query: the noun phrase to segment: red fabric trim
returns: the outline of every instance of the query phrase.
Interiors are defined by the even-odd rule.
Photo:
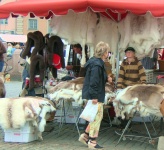
[[[129,11],[137,15],[142,15],[149,11],[151,12],[153,16],[157,17],[161,17],[164,16],[164,1],[150,0],[140,0],[136,1],[128,0],[80,0],[47,0],[43,1],[37,0],[21,0],[13,2],[12,2],[1,5],[0,6],[0,18],[8,18],[11,13],[13,17],[15,17],[19,15],[26,16],[30,13],[31,18],[32,17],[36,16],[41,17],[45,17],[46,19],[51,18],[52,14],[61,15],[67,14],[68,10],[71,9],[75,11],[76,12],[82,12],[86,11],[89,6],[93,11],[97,12],[106,13],[107,18],[111,18],[110,16],[115,19],[114,20],[118,21],[122,20],[126,15],[128,11]],[[118,19],[118,15],[121,15],[121,18]]]

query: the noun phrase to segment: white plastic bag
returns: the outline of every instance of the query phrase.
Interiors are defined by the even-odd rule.
[[[92,104],[92,100],[88,100],[87,104],[84,109],[80,116],[80,118],[81,118],[90,122],[93,122],[95,119],[96,115],[98,111],[98,103],[96,104]]]

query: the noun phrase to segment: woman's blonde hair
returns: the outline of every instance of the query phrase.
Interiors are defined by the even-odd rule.
[[[96,58],[101,58],[104,54],[106,52],[110,50],[110,48],[108,44],[107,43],[100,41],[102,42],[99,42],[96,46],[95,50],[94,55]]]

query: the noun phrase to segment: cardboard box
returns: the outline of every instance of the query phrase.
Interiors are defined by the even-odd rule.
[[[55,119],[57,122],[61,122],[61,117],[62,115],[62,119],[64,123],[75,123],[79,114],[80,108],[72,108],[74,109],[66,107],[65,114],[65,121],[64,118],[64,111],[62,114],[61,110],[57,110],[55,115]],[[84,124],[87,122],[83,119],[80,119],[79,122],[79,124]]]
[[[23,142],[25,143],[33,141],[38,139],[37,132],[36,132],[34,127],[31,124],[31,122],[27,122],[24,127],[23,127],[19,129],[8,129],[4,130],[4,135],[5,133],[4,140],[6,142]]]

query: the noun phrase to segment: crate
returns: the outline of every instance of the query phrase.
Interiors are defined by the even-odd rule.
[[[152,70],[147,70],[149,69],[145,70],[146,78],[146,82],[149,83],[154,83],[154,71]]]
[[[5,136],[4,134],[4,141],[7,142],[18,142],[25,143],[33,141],[38,139],[37,133],[35,129],[31,124],[31,122],[27,122],[24,127],[23,127],[19,129],[5,129],[4,132]]]

